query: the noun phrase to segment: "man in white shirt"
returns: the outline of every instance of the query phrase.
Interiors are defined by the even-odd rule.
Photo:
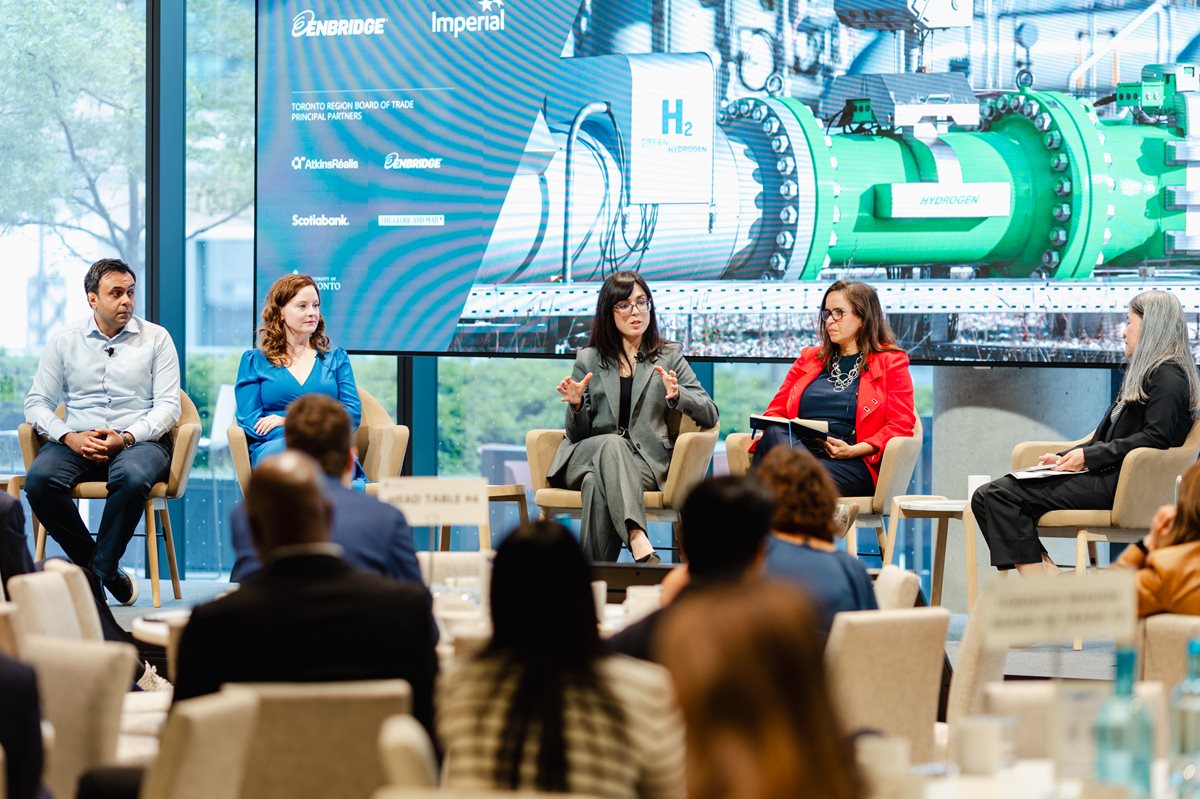
[[[170,460],[170,430],[180,417],[179,367],[175,346],[165,329],[134,315],[135,273],[123,262],[116,259],[103,259],[91,265],[84,282],[93,315],[56,333],[44,348],[25,406],[26,418],[47,440],[27,473],[25,485],[31,509],[72,561],[92,573],[116,600],[127,605],[137,600],[137,583],[119,569],[120,560],[141,516],[152,485],[167,478]],[[107,481],[108,495],[95,541],[70,497],[75,484],[87,481]],[[66,405],[65,419],[59,419],[54,412],[60,401]]]

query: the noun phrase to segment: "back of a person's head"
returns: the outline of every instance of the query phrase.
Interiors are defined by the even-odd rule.
[[[722,476],[701,481],[688,495],[680,511],[680,545],[686,558],[690,576],[708,578],[739,577],[754,563],[769,532],[775,508],[774,498],[770,491],[757,480],[749,476]]]
[[[246,494],[246,509],[255,546],[264,560],[278,547],[327,541],[332,509],[325,494],[321,469],[315,460],[302,452],[290,450],[262,461],[251,475]]]
[[[514,656],[519,660],[557,663],[565,667],[577,667],[589,665],[600,652],[589,564],[581,548],[568,529],[554,522],[539,521],[524,524],[507,536],[497,549],[494,557],[490,591],[490,603],[493,622],[493,639],[489,652]]]
[[[833,520],[838,495],[836,487],[826,471],[811,454],[801,449],[781,446],[771,450],[753,473],[774,495],[776,505],[771,529],[781,532],[806,535],[832,542],[836,527]]]
[[[301,396],[289,405],[284,423],[285,441],[287,448],[304,452],[316,460],[326,475],[340,478],[348,469],[353,433],[350,417],[342,405],[336,400],[324,394],[310,393]]]
[[[862,793],[851,742],[844,734],[831,703],[823,655],[824,640],[807,600],[791,586],[750,578],[685,598],[665,619],[655,641],[656,658],[671,672],[687,729],[687,792],[690,799],[791,799],[798,796],[851,799]]]
[[[1200,540],[1200,464],[1195,464],[1184,473],[1178,489],[1175,519],[1169,531],[1167,544],[1181,544]]]

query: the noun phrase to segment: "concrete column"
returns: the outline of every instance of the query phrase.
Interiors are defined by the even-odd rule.
[[[988,368],[945,366],[934,369],[933,492],[951,498],[966,498],[967,475],[1001,476],[1009,471],[1012,446],[1023,441],[1073,441],[1090,434],[1111,402],[1111,372],[1107,369],[1025,368],[1002,367]],[[950,523],[942,603],[954,612],[966,612],[966,586],[961,524]],[[976,532],[979,582],[982,591],[997,576],[990,564],[989,551],[981,536]],[[1074,559],[1073,541],[1049,539],[1046,546],[1055,562],[1071,563]]]

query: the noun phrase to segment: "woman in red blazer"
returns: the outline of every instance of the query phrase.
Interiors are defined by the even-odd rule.
[[[764,415],[825,421],[829,423],[829,438],[811,450],[831,476],[843,496],[873,496],[884,446],[894,436],[912,436],[915,422],[914,397],[907,353],[897,347],[875,291],[867,284],[854,281],[837,281],[826,290],[820,311],[819,346],[803,349]],[[753,445],[755,466],[772,447],[790,442],[785,428],[770,428]]]

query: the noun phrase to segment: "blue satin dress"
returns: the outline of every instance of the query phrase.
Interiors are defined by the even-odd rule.
[[[352,428],[358,429],[361,419],[361,405],[349,357],[342,348],[336,347],[325,353],[319,352],[311,371],[302,384],[284,366],[276,366],[257,348],[245,352],[240,363],[235,389],[238,423],[247,435],[252,468],[265,458],[283,451],[285,447],[283,425],[276,427],[261,436],[253,429],[259,419],[270,414],[285,416],[289,404],[304,394],[319,393],[332,397],[341,403],[351,418]],[[356,462],[355,481],[366,479]]]

